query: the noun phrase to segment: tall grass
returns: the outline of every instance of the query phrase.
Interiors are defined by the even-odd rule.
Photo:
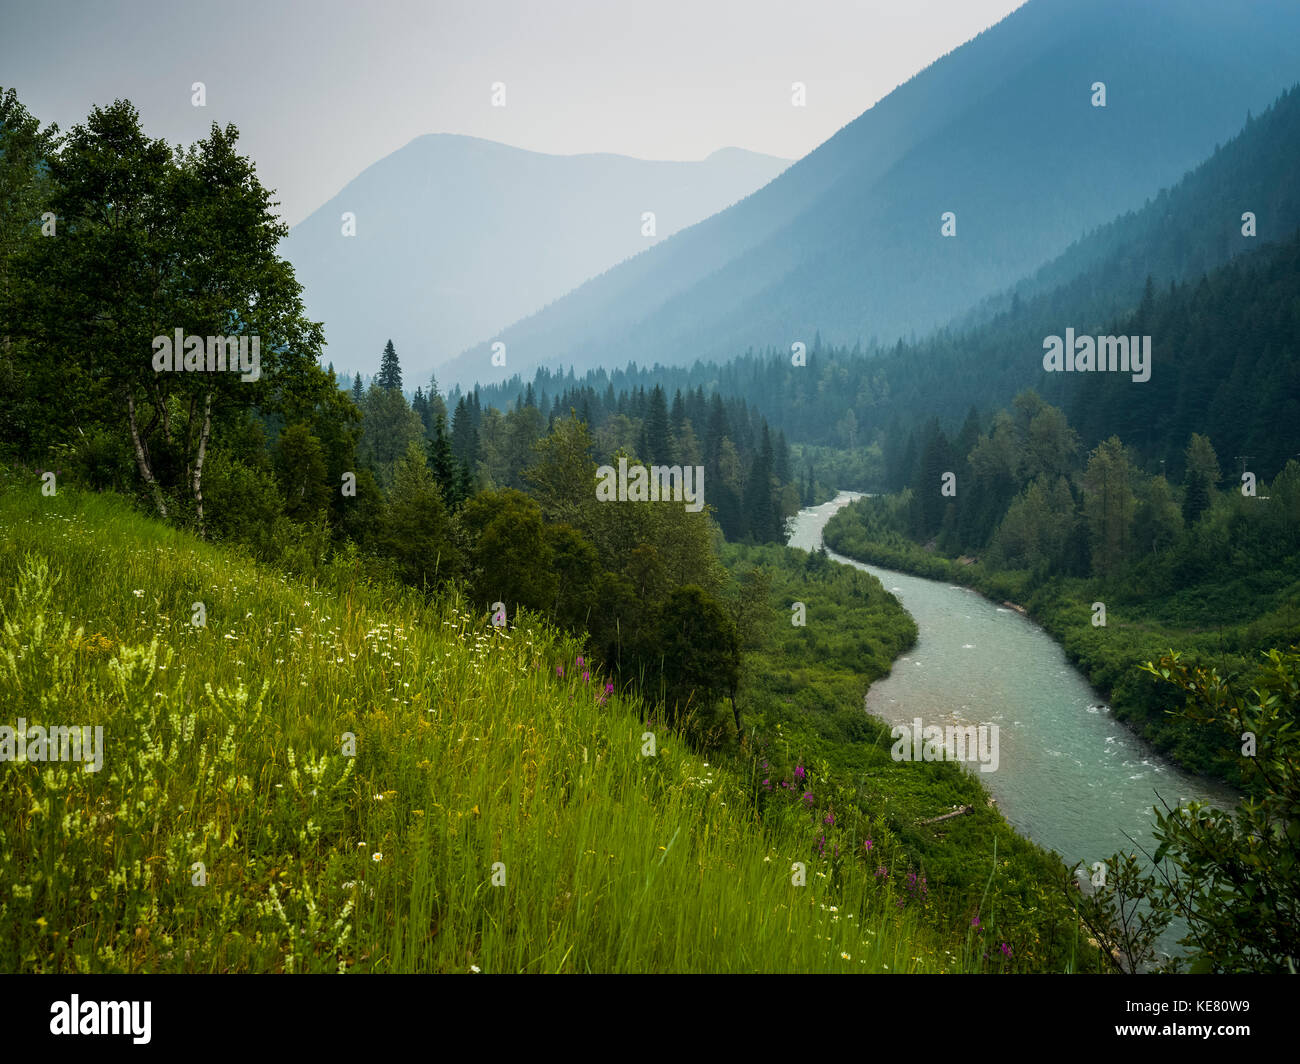
[[[0,763],[0,969],[11,971],[444,971],[449,972],[948,971],[971,967],[963,945],[926,923],[925,913],[855,857],[818,858],[796,817],[755,812],[752,782],[707,764],[668,728],[641,722],[645,707],[587,674],[577,644],[532,620],[498,631],[452,596],[429,604],[412,591],[366,584],[356,566],[340,563],[314,584],[291,578],[136,514],[120,499],[65,490],[43,498],[34,479],[3,472],[0,482],[0,725],[103,725],[105,763],[97,774],[76,763]],[[792,863],[806,864],[806,886],[792,885]],[[207,626],[191,623],[202,602]]]

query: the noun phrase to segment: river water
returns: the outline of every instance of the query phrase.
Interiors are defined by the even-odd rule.
[[[871,686],[866,702],[868,711],[893,725],[921,718],[924,725],[998,725],[999,750],[997,771],[977,773],[1011,825],[1022,835],[1060,854],[1069,865],[1081,859],[1088,868],[1116,851],[1135,852],[1130,837],[1151,853],[1154,849],[1152,808],[1199,798],[1230,809],[1237,801],[1230,789],[1188,774],[1164,759],[1112,715],[1107,705],[1049,635],[1022,614],[991,602],[972,590],[869,565],[829,552],[831,559],[871,573],[899,598],[918,626],[918,644],[895,662],[892,674]],[[814,551],[822,545],[822,529],[833,514],[860,494],[842,491],[834,501],[800,511],[791,522],[790,546]],[[1166,934],[1160,945],[1172,953],[1178,934]]]

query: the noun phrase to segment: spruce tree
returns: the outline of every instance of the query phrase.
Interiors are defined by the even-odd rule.
[[[375,382],[379,387],[401,391],[402,381],[400,362],[391,339],[389,339],[383,351],[380,370]]]
[[[654,464],[671,464],[672,452],[669,430],[669,416],[664,391],[659,385],[655,385],[648,397],[645,431],[646,458]]]
[[[450,437],[443,417],[439,414],[434,422],[432,438],[429,444],[430,464],[435,479],[448,506],[454,509],[458,507],[463,500],[464,476],[453,452]]]
[[[430,418],[430,410],[428,402],[421,388],[418,386],[411,402],[411,407],[419,417],[423,426],[426,437],[431,438],[431,432],[432,424]]]

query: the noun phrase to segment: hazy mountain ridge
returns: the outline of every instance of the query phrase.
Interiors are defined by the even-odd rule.
[[[1069,301],[1078,312],[1092,317],[1120,313],[1134,304],[1147,275],[1166,282],[1195,277],[1264,242],[1286,239],[1300,224],[1300,84],[1283,93],[1263,114],[1253,115],[1242,130],[1171,188],[1163,188],[1141,206],[1088,233],[1046,266],[981,305],[956,323],[963,327],[977,325],[1010,308],[1015,303],[1051,292],[1055,302]],[[1254,214],[1255,237],[1243,235],[1243,213]]]
[[[788,165],[786,161],[736,148],[720,149],[699,162],[650,161],[603,153],[561,156],[536,153],[473,137],[431,133],[375,163],[294,229],[281,247],[302,282],[309,313],[327,322],[327,357],[340,369],[370,368],[387,338],[393,338],[413,378],[426,378],[432,366],[505,322],[544,306],[593,275],[636,254],[648,244],[725,207],[764,184]],[[656,237],[642,236],[642,211],[656,212]],[[343,213],[356,215],[356,236],[342,236]]]
[[[538,364],[588,367],[619,361],[678,363],[731,357],[747,348],[809,339],[815,331],[837,344],[924,332],[1028,274],[1080,236],[1171,183],[1239,128],[1249,109],[1262,109],[1300,70],[1300,6],[1265,3],[1243,12],[1227,5],[1084,3],[1079,0],[1035,0],[916,76],[754,196],[597,278],[538,314],[497,332],[512,352],[506,372],[491,368],[486,344],[477,345],[442,371],[447,380],[497,379]],[[940,237],[940,214],[957,212],[957,237]],[[1094,80],[1107,82],[1107,108],[1089,105]]]
[[[1296,336],[1285,294],[1297,290],[1295,255],[1300,224],[1300,85],[1288,90],[1174,186],[1096,230],[1034,276],[989,301],[963,323],[939,330],[919,342],[857,352],[809,341],[807,367],[792,367],[787,353],[770,344],[728,362],[591,372],[587,377],[536,373],[530,380],[543,405],[559,398],[561,412],[573,403],[573,390],[662,386],[670,393],[699,388],[746,400],[793,442],[849,448],[846,423],[863,443],[887,428],[900,448],[908,428],[934,415],[954,433],[973,405],[987,413],[1029,386],[1066,410],[1089,446],[1112,431],[1176,469],[1189,432],[1208,431],[1233,454],[1245,451],[1259,458],[1270,475],[1291,452],[1279,426],[1297,423]],[[1080,334],[1152,333],[1155,355],[1151,381],[1134,385],[1127,376],[1042,373],[1042,340],[1071,326]],[[529,377],[481,390],[482,402],[505,404],[523,390]],[[1257,237],[1242,236],[1240,215],[1249,206],[1256,213]],[[1142,322],[1136,319],[1148,275],[1153,277],[1152,301]],[[1191,286],[1170,294],[1170,282]]]

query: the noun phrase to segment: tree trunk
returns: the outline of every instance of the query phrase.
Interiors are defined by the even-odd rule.
[[[161,489],[151,470],[138,428],[133,395],[128,390],[127,405],[130,431],[133,443],[138,469],[144,481],[151,489],[157,510],[164,519],[169,517]]]
[[[739,742],[743,747],[744,743],[743,725],[740,711],[736,702],[735,693],[735,689],[729,690],[729,696],[737,729]]]
[[[155,403],[158,413],[157,417],[161,417],[165,440],[169,446],[173,443],[172,427],[167,403],[161,393],[156,380],[150,380],[150,385],[154,395]]]
[[[193,473],[192,483],[200,538],[205,538],[204,511],[201,484],[207,444],[210,437],[212,394],[209,389],[205,394],[204,417]]]

